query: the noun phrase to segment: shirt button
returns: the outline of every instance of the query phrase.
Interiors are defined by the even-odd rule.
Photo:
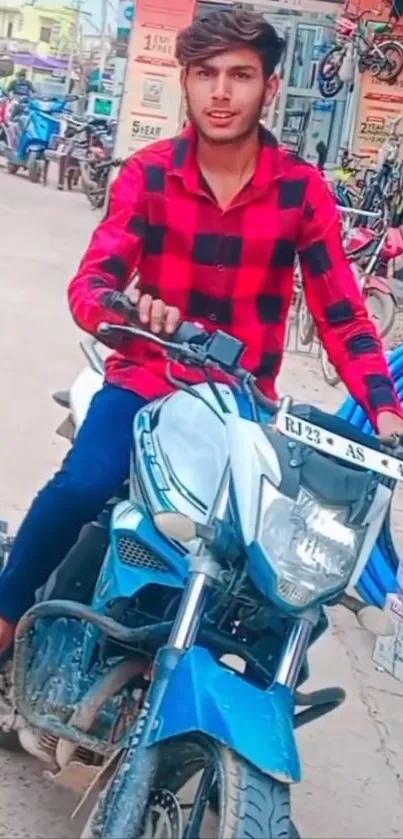
[[[216,322],[217,320],[217,315],[215,313],[211,313],[209,316],[209,318],[212,322]]]
[[[224,266],[222,264],[218,264],[220,265],[217,265],[217,270],[221,272],[224,270]]]

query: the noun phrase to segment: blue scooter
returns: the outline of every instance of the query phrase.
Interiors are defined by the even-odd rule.
[[[49,147],[53,138],[60,134],[60,115],[69,110],[69,104],[78,97],[67,96],[62,99],[33,99],[19,109],[14,119],[8,127],[8,143],[3,152],[8,162],[8,170],[11,174],[15,174],[22,168],[28,172],[29,179],[34,183],[39,183],[45,159],[45,152]]]

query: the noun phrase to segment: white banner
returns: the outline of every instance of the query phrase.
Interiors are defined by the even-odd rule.
[[[192,23],[197,0],[136,0],[136,12],[128,48],[128,60],[119,123],[116,148],[116,157],[124,158],[153,142],[175,135],[178,131],[182,100],[180,86],[180,70],[175,59],[175,45],[178,32]]]

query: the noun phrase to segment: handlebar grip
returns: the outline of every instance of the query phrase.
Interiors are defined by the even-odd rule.
[[[115,313],[123,316],[127,318],[128,322],[132,325],[138,324],[138,313],[136,305],[134,304],[126,294],[112,290],[109,294],[105,295],[104,302],[106,308]]]

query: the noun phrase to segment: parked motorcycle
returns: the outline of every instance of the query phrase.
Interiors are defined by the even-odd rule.
[[[110,125],[106,131],[93,131],[87,156],[80,162],[80,169],[82,185],[87,198],[93,209],[99,209],[104,205],[111,169],[121,165],[121,160],[113,157],[113,152],[115,141],[115,125]]]
[[[100,339],[107,341],[115,336],[151,341],[165,350],[178,391],[143,408],[135,421],[132,473],[121,501],[95,523],[69,555],[17,627],[12,675],[2,692],[11,709],[0,725],[34,754],[49,761],[48,777],[71,785],[87,781],[82,807],[92,808],[82,835],[83,839],[129,839],[213,835],[218,839],[279,839],[296,835],[291,823],[290,785],[302,779],[294,730],[336,708],[345,698],[341,688],[327,688],[304,694],[300,687],[308,676],[307,649],[328,627],[324,606],[341,602],[358,613],[362,624],[377,632],[390,632],[382,612],[345,596],[345,589],[358,581],[382,526],[396,482],[403,479],[403,449],[365,435],[347,423],[308,405],[296,405],[289,396],[276,405],[259,391],[252,376],[242,365],[244,343],[222,332],[209,334],[200,326],[184,322],[168,342],[139,327],[100,326]],[[90,364],[67,393],[55,397],[72,415],[62,431],[70,437],[81,425],[94,394],[103,384],[103,362],[93,346],[86,350]],[[197,369],[207,382],[191,388],[182,378],[184,367]],[[123,295],[115,294],[112,309],[134,315],[134,308]],[[208,373],[215,368],[227,383],[214,383]]]
[[[29,101],[29,97],[10,96],[6,93],[2,93],[0,96],[0,153],[6,148],[10,148],[11,143],[9,133],[9,127],[15,117],[25,109]]]
[[[353,83],[355,66],[361,74],[366,70],[370,70],[372,74],[381,80],[393,84],[400,74],[403,68],[403,48],[399,40],[384,37],[390,30],[389,24],[380,23],[371,25],[363,20],[364,16],[380,14],[375,10],[366,10],[354,19],[344,16],[340,17],[336,25],[336,42],[328,51],[320,61],[318,71],[318,82],[321,95],[326,98],[330,98],[336,95],[343,87],[345,83]]]

